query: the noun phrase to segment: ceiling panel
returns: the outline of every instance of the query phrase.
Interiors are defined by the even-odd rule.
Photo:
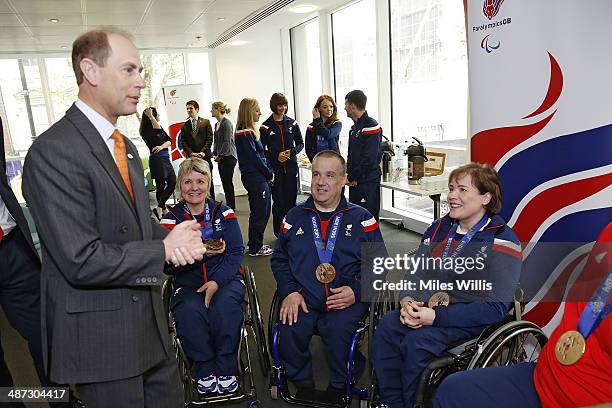
[[[74,35],[81,32],[83,26],[79,25],[77,26],[30,26],[29,28],[35,36],[63,35],[69,36]]]
[[[139,22],[142,15],[142,12],[136,14],[132,13],[123,13],[119,14],[115,13],[111,14],[107,13],[87,13],[87,21],[88,25],[103,25],[124,26],[135,25]]]
[[[36,13],[40,14],[44,13],[48,13],[50,18],[56,17],[61,14],[68,13],[73,13],[81,10],[81,0],[23,0],[10,0],[19,13]]]
[[[61,15],[61,17],[54,16],[50,17],[50,14],[40,13],[25,13],[20,15],[26,25],[31,26],[64,26],[66,25],[73,26],[82,24],[82,17],[81,13],[65,13]],[[53,23],[49,21],[50,18],[60,18],[60,21],[57,23]]]
[[[85,0],[86,8],[87,13],[110,13],[108,14],[117,13],[142,13],[146,8],[150,0]],[[157,0],[159,1],[172,3],[174,0]]]

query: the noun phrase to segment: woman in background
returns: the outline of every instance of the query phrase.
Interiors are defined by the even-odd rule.
[[[273,173],[268,167],[263,146],[260,140],[260,133],[256,125],[261,115],[260,107],[256,99],[246,98],[241,101],[239,107],[235,137],[239,168],[241,173],[241,180],[248,193],[249,206],[250,208],[248,241],[248,251],[250,256],[270,256],[273,252],[271,247],[263,244],[263,235],[270,216],[271,204],[270,183],[273,179]]]
[[[305,148],[307,156],[311,162],[317,153],[326,150],[332,150],[339,153],[339,138],[342,127],[342,123],[337,119],[337,106],[331,96],[327,95],[321,95],[317,100],[315,105],[312,111],[313,119],[312,123],[307,128],[305,139]]]
[[[218,163],[218,169],[222,184],[226,200],[227,205],[234,210],[236,209],[234,188],[233,183],[233,175],[237,160],[237,156],[236,147],[234,139],[234,127],[231,121],[224,116],[230,113],[230,110],[224,102],[217,101],[212,104],[211,111],[212,116],[217,120],[214,130],[213,160]]]
[[[160,220],[164,213],[166,202],[174,190],[176,182],[176,176],[170,161],[169,156],[168,148],[171,144],[171,139],[159,123],[159,115],[155,107],[148,107],[143,112],[139,132],[150,151],[149,162],[149,166],[151,177],[155,181],[157,206],[152,210],[157,219]]]

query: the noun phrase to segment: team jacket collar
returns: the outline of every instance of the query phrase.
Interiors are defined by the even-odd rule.
[[[367,111],[364,111],[364,114],[354,123],[353,128],[356,128],[360,126],[368,117],[369,116]]]
[[[341,195],[340,201],[337,207],[333,212],[334,214],[340,212],[340,211],[344,211],[349,209],[348,204],[345,197]],[[305,203],[303,205],[304,210],[318,212],[315,205],[314,201],[312,197],[309,197]]]

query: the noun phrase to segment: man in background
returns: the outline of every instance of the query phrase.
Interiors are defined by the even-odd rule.
[[[349,133],[349,140],[347,164],[348,170],[349,201],[365,208],[378,220],[380,209],[380,185],[382,173],[380,165],[382,157],[381,145],[382,141],[382,129],[376,120],[368,115],[366,108],[367,96],[360,90],[354,90],[345,95],[345,110],[347,114],[354,122]]]

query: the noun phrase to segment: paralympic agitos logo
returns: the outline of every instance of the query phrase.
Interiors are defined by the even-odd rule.
[[[494,44],[489,42],[489,39],[490,35],[486,35],[482,40],[481,43],[481,48],[485,50],[487,54],[493,52],[491,51],[496,50],[500,48],[500,43],[498,40],[496,44]]]
[[[498,14],[500,7],[504,0],[485,0],[483,6],[483,12],[486,17],[490,20],[491,20]]]

